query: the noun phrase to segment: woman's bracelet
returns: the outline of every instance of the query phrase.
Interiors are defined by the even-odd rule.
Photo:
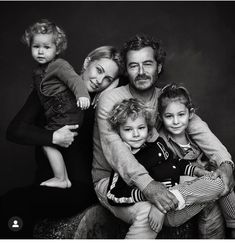
[[[235,167],[233,162],[229,161],[223,161],[220,165],[220,166],[224,164],[229,164],[232,168],[232,170],[234,170],[234,166]]]

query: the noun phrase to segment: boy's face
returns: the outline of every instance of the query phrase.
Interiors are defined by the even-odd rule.
[[[38,34],[34,35],[31,46],[31,50],[32,56],[36,62],[37,62],[40,64],[45,64],[53,60],[55,57],[59,52],[57,51],[55,43],[54,44],[53,34]]]
[[[184,135],[185,131],[187,128],[189,123],[189,119],[190,119],[192,115],[193,114],[189,112],[189,110],[182,102],[178,101],[172,101],[167,105],[162,117],[163,122],[166,129],[173,137],[176,136]]]
[[[139,116],[134,120],[133,120],[129,117],[126,122],[126,123],[120,126],[120,136],[124,142],[125,142],[133,149],[137,149],[141,147],[145,142],[147,138],[148,134],[148,129],[147,125],[146,120],[143,116]]]

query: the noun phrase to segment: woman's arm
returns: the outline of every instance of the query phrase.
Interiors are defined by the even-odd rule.
[[[26,101],[22,108],[10,123],[7,129],[6,138],[11,141],[19,144],[30,145],[45,145],[49,146],[53,145],[58,145],[62,147],[66,147],[70,146],[74,139],[74,136],[77,136],[77,132],[73,132],[72,130],[77,129],[79,125],[67,125],[55,131],[47,130],[43,128],[43,109],[40,103],[39,99],[35,90],[33,90]],[[83,118],[83,116],[80,117]]]
[[[10,123],[7,129],[6,138],[11,141],[17,143],[27,145],[52,145],[52,137],[54,131],[50,131],[43,128],[41,123],[41,128],[38,123],[43,113],[43,109],[40,103],[39,99],[35,90],[33,90],[27,99],[25,103],[21,109],[16,115]]]

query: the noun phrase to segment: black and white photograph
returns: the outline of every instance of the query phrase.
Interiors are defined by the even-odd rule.
[[[1,157],[0,184],[0,239],[147,239],[235,239],[235,109],[235,1],[0,1],[0,45],[1,49],[0,60],[1,85],[0,94],[0,153]]]

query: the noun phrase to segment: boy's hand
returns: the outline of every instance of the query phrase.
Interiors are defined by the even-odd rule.
[[[77,106],[79,107],[83,110],[84,109],[88,109],[90,106],[90,99],[89,99],[86,97],[80,97],[79,99],[78,97]]]

